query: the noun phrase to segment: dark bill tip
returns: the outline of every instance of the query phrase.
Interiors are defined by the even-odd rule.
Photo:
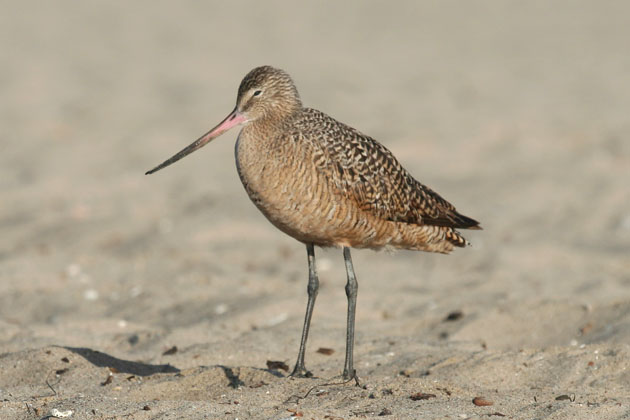
[[[173,156],[154,168],[146,172],[145,175],[149,175],[154,173],[165,167],[170,165],[181,159],[191,153],[199,149],[226,131],[233,127],[246,122],[246,118],[235,109],[234,111],[227,116],[224,120],[215,127],[191,144]]]

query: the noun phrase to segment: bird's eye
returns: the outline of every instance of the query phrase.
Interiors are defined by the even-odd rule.
[[[263,92],[260,90],[256,90],[253,94],[253,96],[258,96]]]

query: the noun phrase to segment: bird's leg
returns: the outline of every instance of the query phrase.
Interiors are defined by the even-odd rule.
[[[350,248],[344,246],[343,251],[347,274],[347,282],[345,289],[348,302],[347,324],[346,355],[343,376],[345,380],[357,379],[356,372],[353,366],[354,327],[355,321],[356,297],[357,297],[358,285],[354,271],[350,252]]]
[[[300,347],[295,367],[290,376],[301,377],[311,377],[312,373],[306,370],[304,362],[306,343],[308,336],[312,314],[319,287],[319,282],[316,269],[315,261],[314,244],[307,244],[307,249],[309,273],[309,279],[307,288],[308,300],[306,312],[302,334]]]

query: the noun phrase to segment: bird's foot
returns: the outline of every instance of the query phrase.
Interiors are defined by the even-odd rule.
[[[343,378],[344,382],[349,382],[353,380],[355,381],[355,385],[360,387],[361,386],[355,369],[350,370],[352,371],[344,370],[343,374]]]
[[[313,376],[312,372],[308,371],[302,364],[302,366],[296,365],[294,369],[290,375],[288,376],[292,377],[305,378],[309,378],[313,377]]]

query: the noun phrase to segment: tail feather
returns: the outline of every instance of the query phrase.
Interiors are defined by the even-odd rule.
[[[453,227],[464,229],[481,230],[482,228],[476,220],[461,214],[455,211],[455,217],[454,219],[457,224]]]
[[[448,228],[445,232],[445,239],[451,243],[455,246],[460,247],[464,247],[471,244],[460,234],[460,233],[455,230],[451,228]]]
[[[437,218],[433,218],[423,217],[422,220],[423,223],[429,225],[440,226],[454,228],[476,230],[481,230],[482,228],[476,220],[461,214],[456,211],[453,211],[444,217]]]

